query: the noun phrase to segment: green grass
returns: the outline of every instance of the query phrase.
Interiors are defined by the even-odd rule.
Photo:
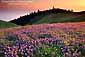
[[[56,23],[69,22],[81,22],[85,21],[85,19],[84,15],[78,16],[73,14],[65,13],[60,13],[56,14],[50,14],[45,16],[41,16],[41,18],[39,17],[40,18],[39,20],[36,16],[32,21],[31,23],[33,24],[37,24],[50,23]],[[38,19],[36,21],[36,18]]]
[[[85,14],[80,14],[75,12],[71,13],[65,13],[67,12],[61,13],[51,13],[45,14],[43,11],[43,14],[34,15],[34,16],[29,15],[23,16],[17,19],[11,21],[9,21],[18,25],[22,25],[35,24],[41,24],[46,23],[47,24],[58,23],[62,23],[75,22],[85,22]],[[30,16],[32,17],[29,17]]]
[[[0,28],[7,28],[16,27],[17,25],[9,22],[1,21],[0,19]]]
[[[44,57],[62,57],[62,54],[60,49],[59,46],[55,45],[48,45],[42,44],[42,47],[36,49],[35,56],[36,57],[41,57],[39,56]]]

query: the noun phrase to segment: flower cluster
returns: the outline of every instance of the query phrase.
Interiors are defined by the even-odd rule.
[[[57,24],[46,24],[34,25],[30,25],[16,28],[3,30],[0,30],[0,36],[1,34],[0,39],[1,37],[0,42],[0,56],[5,57],[84,57],[85,55],[85,29],[84,31],[85,27],[85,24],[83,23],[62,23],[64,24],[59,23]]]

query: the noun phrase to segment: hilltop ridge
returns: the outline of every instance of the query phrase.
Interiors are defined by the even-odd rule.
[[[69,10],[56,8],[51,9],[42,11],[38,10],[37,12],[33,12],[28,15],[22,16],[20,16],[22,17],[9,21],[18,25],[22,25],[33,24],[37,24],[50,23],[56,23],[69,22],[81,22],[85,21],[85,16],[84,18],[85,14],[85,11],[79,12],[73,12],[73,10]]]

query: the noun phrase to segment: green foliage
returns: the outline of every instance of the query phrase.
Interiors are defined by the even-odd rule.
[[[18,38],[14,35],[9,35],[5,38],[9,41],[16,41]]]
[[[81,53],[84,57],[85,55],[85,48],[81,48]]]
[[[39,56],[44,57],[62,57],[61,51],[59,47],[60,46],[54,45],[47,45],[43,44],[42,47],[36,48],[35,55],[33,56],[37,57],[41,57]]]
[[[0,19],[0,28],[7,28],[16,27],[17,25],[9,22],[1,21]]]
[[[0,45],[9,45],[11,43],[7,40],[5,39],[0,39]]]
[[[5,38],[1,38],[0,41],[0,45],[11,45],[15,43],[15,42],[18,38],[14,35],[7,35]]]
[[[51,38],[52,37],[51,34],[41,34],[40,33],[39,38]]]

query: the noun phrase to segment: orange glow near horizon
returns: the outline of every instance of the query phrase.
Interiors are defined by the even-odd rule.
[[[14,9],[17,10],[15,9],[24,10],[30,9],[31,11],[31,9],[34,10],[40,9],[41,10],[49,9],[53,7],[53,6],[57,8],[71,9],[73,9],[75,11],[81,11],[85,10],[85,2],[84,4],[85,0],[33,0],[29,2],[23,1],[25,2],[16,2],[18,1],[14,2],[8,2],[6,5],[6,2],[2,2],[3,6],[2,7],[1,2],[0,5],[1,5],[0,8],[4,8],[5,10],[5,8],[10,9]]]
[[[0,0],[0,20],[6,20],[7,21],[17,18],[26,14],[29,14],[31,12],[39,10],[37,9],[42,10],[46,10],[51,9],[54,5],[55,8],[68,9],[72,9],[74,11],[85,11],[85,0],[26,0],[22,1],[24,0],[20,1],[22,0],[17,0],[13,2],[13,0]]]

